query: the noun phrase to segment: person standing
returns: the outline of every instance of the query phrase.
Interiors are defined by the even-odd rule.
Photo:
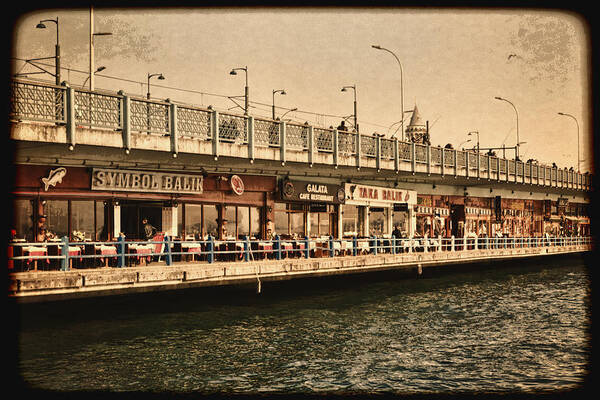
[[[156,234],[157,230],[154,226],[149,223],[147,218],[143,218],[142,222],[144,229],[144,236],[146,241],[147,241],[151,240],[154,236]]]

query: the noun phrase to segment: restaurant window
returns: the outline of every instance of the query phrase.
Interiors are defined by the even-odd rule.
[[[285,203],[275,203],[274,217],[275,229],[275,233],[281,235],[295,235],[301,237],[305,235],[305,230],[303,204]]]
[[[369,223],[369,234],[372,235],[379,236],[390,233],[389,231],[388,222],[389,208],[385,207],[379,208],[373,207],[370,208]]]
[[[71,201],[71,239],[82,239],[78,235],[82,235],[84,239],[91,240],[94,232],[94,203],[93,199],[88,201]]]
[[[430,220],[429,216],[423,215],[417,215],[416,218],[416,232],[417,236],[424,236],[426,235],[430,236]]]
[[[239,239],[243,239],[246,236],[250,236],[250,224],[249,211],[249,207],[237,207],[237,234]]]
[[[95,201],[95,234],[93,240],[97,241],[102,240],[106,240],[107,236],[107,232],[105,220],[105,201]]]
[[[343,205],[342,225],[343,232],[343,236],[359,236],[358,223],[358,206],[352,205]]]
[[[25,199],[18,199],[14,201],[12,217],[12,227],[16,232],[16,238],[25,239],[30,231],[33,229],[33,223],[32,219],[33,213],[32,201]]]
[[[203,205],[203,227],[204,235],[210,234],[213,238],[218,236],[218,213],[216,205]]]
[[[47,231],[55,236],[55,237],[60,238],[68,235],[68,200],[47,200],[45,206],[45,213],[47,216]]]
[[[404,236],[408,237],[408,212],[404,211],[395,211],[393,212],[392,221],[392,228],[397,226],[401,233],[402,232]]]
[[[202,229],[202,205],[194,204],[185,204],[185,240],[190,240],[199,239],[201,235]]]
[[[250,226],[249,230],[251,238],[257,238],[261,237],[261,217],[260,208],[256,207],[250,207]]]
[[[311,237],[328,236],[332,234],[330,227],[331,219],[331,206],[323,205],[319,205],[317,208],[313,207],[310,213],[310,231]]]
[[[225,222],[224,220],[225,225],[223,235],[224,238],[236,238],[236,228],[237,224],[236,213],[236,206],[223,206],[224,210],[224,216]]]

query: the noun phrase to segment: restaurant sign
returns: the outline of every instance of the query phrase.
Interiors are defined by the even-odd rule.
[[[348,203],[361,205],[374,204],[384,204],[405,203],[411,205],[415,205],[417,202],[417,192],[412,190],[371,186],[349,183],[345,184],[346,199]]]
[[[327,203],[343,204],[345,200],[345,195],[344,188],[338,185],[330,184],[318,183],[286,179],[281,182],[281,199],[289,201],[301,201]]]
[[[140,171],[109,169],[93,169],[92,175],[91,188],[93,190],[128,191],[162,193],[175,193],[198,194],[203,193],[203,175],[178,174],[167,172]]]

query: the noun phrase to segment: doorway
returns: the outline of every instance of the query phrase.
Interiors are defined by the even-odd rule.
[[[129,201],[125,202],[121,202],[121,230],[127,239],[144,240],[144,230],[142,222],[143,218],[147,218],[149,223],[155,227],[158,232],[163,231],[162,226],[162,202],[152,202]]]

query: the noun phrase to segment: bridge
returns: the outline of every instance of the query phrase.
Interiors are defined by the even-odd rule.
[[[170,100],[160,101],[131,96],[123,92],[93,91],[72,88],[68,84],[58,85],[24,80],[11,80],[10,85],[10,137],[17,144],[15,162],[25,164],[37,161],[66,165],[113,165],[126,168],[140,166],[194,171],[210,169],[265,174],[317,176],[392,182],[409,182],[458,186],[489,184],[498,187],[526,192],[565,193],[584,195],[592,188],[592,175],[568,169],[545,165],[535,162],[524,162],[460,150],[437,147],[344,131],[232,113],[175,102]],[[34,142],[47,144],[43,146],[31,146]]]

